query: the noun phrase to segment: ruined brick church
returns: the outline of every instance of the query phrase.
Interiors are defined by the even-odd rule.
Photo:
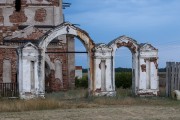
[[[16,12],[15,7],[15,0],[0,0],[0,83],[17,83],[18,61],[17,48],[29,42],[30,42],[36,45],[38,41],[47,31],[64,22],[63,13],[62,14],[63,6],[61,0],[21,0],[21,10]],[[56,91],[69,89],[74,87],[74,78],[75,74],[74,59],[74,54],[64,54],[68,51],[74,51],[74,40],[72,36],[61,35],[53,40],[48,46],[46,50],[45,67],[45,86],[46,91]],[[33,69],[35,68],[30,68]]]
[[[66,90],[74,87],[75,79],[75,68],[74,45],[74,37],[77,37],[82,43],[86,49],[88,62],[88,91],[90,96],[116,96],[115,75],[115,55],[118,48],[126,47],[132,52],[132,91],[135,96],[148,95],[157,96],[159,91],[158,62],[158,49],[147,43],[139,43],[134,39],[124,35],[114,39],[107,44],[103,43],[97,44],[93,41],[88,33],[75,25],[64,21],[62,10],[63,9],[62,0],[21,0],[21,7],[20,11],[16,11],[14,7],[14,0],[1,0],[0,3],[0,93],[4,93],[4,86],[7,83],[17,83],[18,93],[20,99],[45,98],[45,91],[55,91]],[[12,86],[6,86],[7,90],[14,91]]]

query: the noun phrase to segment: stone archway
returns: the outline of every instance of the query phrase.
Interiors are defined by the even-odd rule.
[[[62,23],[62,24],[56,27],[45,34],[40,41],[38,46],[41,51],[41,61],[39,65],[40,69],[40,73],[39,73],[41,77],[40,78],[41,84],[42,82],[41,90],[43,93],[44,89],[44,70],[45,52],[47,47],[50,42],[55,38],[61,35],[72,35],[76,37],[82,42],[85,47],[87,52],[88,52],[89,72],[89,93],[92,93],[92,95],[95,88],[94,87],[94,66],[93,55],[92,51],[91,51],[94,46],[94,42],[93,41],[87,33],[83,30],[69,23]]]
[[[135,92],[138,90],[136,90],[138,87],[138,78],[139,80],[138,71],[139,71],[138,62],[139,62],[138,59],[139,51],[138,53],[139,47],[138,42],[133,39],[125,36],[121,36],[117,38],[109,43],[108,46],[112,47],[113,51],[112,53],[114,60],[113,58],[113,81],[115,81],[115,58],[114,58],[116,53],[117,49],[124,46],[125,47],[126,47],[131,51],[132,55],[132,90],[134,94],[138,94]]]
[[[112,59],[113,73],[113,83],[115,87],[115,62],[114,58],[116,50],[121,47],[123,46],[129,48],[132,54],[132,90],[135,96],[136,95],[157,95],[159,90],[158,83],[159,82],[158,77],[158,54],[158,50],[151,45],[149,44],[144,43],[142,44],[138,44],[137,41],[129,37],[123,36],[121,36],[117,38],[109,43],[108,46],[112,48],[112,53],[113,61]]]

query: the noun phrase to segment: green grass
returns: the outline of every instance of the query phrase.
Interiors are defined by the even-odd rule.
[[[127,88],[131,88],[132,84],[132,73],[130,72],[116,72],[115,75],[115,84],[117,88],[122,88],[126,89]]]

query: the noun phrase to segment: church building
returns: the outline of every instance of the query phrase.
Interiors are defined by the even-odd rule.
[[[48,31],[52,29],[56,26],[64,22],[63,9],[63,5],[62,0],[21,0],[21,8],[18,12],[15,7],[16,0],[0,0],[0,83],[17,83],[18,67],[18,61],[17,48],[29,42],[34,43],[32,44],[37,45],[39,41],[38,40]],[[61,35],[53,40],[48,46],[46,50],[45,67],[45,89],[47,92],[65,90],[75,87],[74,86],[75,71],[74,54],[72,53],[66,54],[67,51],[74,51],[74,40],[73,36],[68,35]],[[33,72],[34,67],[30,67],[31,71]]]

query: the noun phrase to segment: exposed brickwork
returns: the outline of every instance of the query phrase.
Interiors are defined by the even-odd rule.
[[[26,6],[27,4],[27,0],[21,0],[21,6]]]
[[[141,67],[142,72],[146,72],[146,65],[144,64],[142,64]]]
[[[35,15],[35,19],[34,17],[35,21],[40,22],[41,22],[45,21],[47,14],[46,15],[46,10],[42,8],[37,10],[36,9]]]
[[[37,40],[44,35],[43,30],[35,29],[35,31],[34,31],[29,35],[25,38],[24,37],[18,38],[13,38],[13,40]]]
[[[150,62],[154,62],[154,63],[156,67],[157,70],[158,68],[158,63],[157,62],[158,58],[150,58]]]
[[[0,45],[4,44],[3,43],[3,34],[4,33],[0,32]]]
[[[136,53],[137,49],[133,43],[129,41],[127,42],[129,43],[123,42],[117,43],[117,46],[118,48],[123,46],[127,47],[134,53]]]
[[[17,29],[18,31],[18,24],[14,24],[13,26],[0,26],[1,33],[3,34],[3,37],[12,35],[12,33],[16,31]]]
[[[68,67],[67,63],[68,65],[67,60],[67,54],[61,53],[51,53],[49,54],[48,54],[50,58],[51,62],[55,63],[53,62],[58,59],[58,60],[62,61],[62,69],[63,79],[63,83],[60,83],[60,80],[55,79],[54,74],[53,70],[52,72],[51,70],[51,74],[49,78],[47,79],[50,79],[45,81],[49,81],[50,87],[49,89],[54,91],[63,90],[61,89],[66,90],[68,89],[69,82],[68,84],[68,69],[67,65]],[[48,48],[47,51],[50,52],[62,52],[66,51],[66,48],[62,49],[63,48],[55,48],[57,49],[52,48]],[[65,46],[67,45],[62,45]],[[62,87],[63,85],[63,89]]]
[[[3,67],[3,62],[5,59],[9,59],[11,62],[11,68],[12,72],[11,70],[12,75],[11,78],[12,78],[12,82],[16,82],[16,78],[17,70],[16,65],[17,67],[17,58],[16,49],[12,48],[1,48],[0,51],[0,67],[1,65],[0,70],[0,82],[4,82],[3,81],[2,77],[3,78],[2,74],[3,76],[3,69],[2,65]]]
[[[4,21],[3,12],[1,7],[0,9],[0,23],[3,23]]]
[[[59,0],[49,0],[49,3],[50,1],[53,5],[58,6],[59,6]]]
[[[59,91],[63,89],[62,87],[62,83],[59,81],[61,80],[55,79],[55,71],[52,70],[50,75],[50,79],[49,84],[51,92],[52,91]]]
[[[9,16],[9,19],[11,23],[22,23],[27,21],[27,17],[24,12],[24,10],[22,10],[19,12],[14,11],[13,14]]]

